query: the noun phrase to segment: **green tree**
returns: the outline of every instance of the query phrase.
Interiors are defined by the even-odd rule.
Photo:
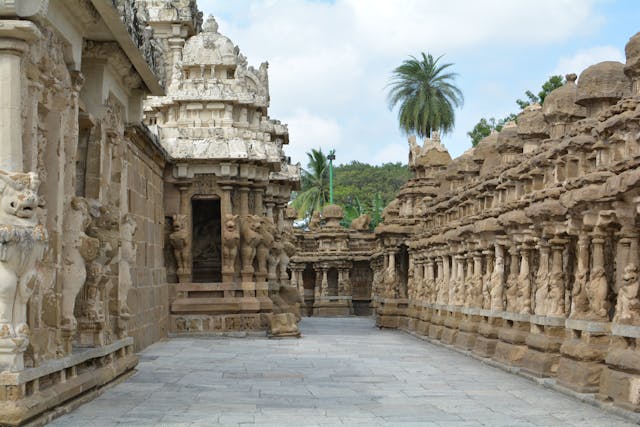
[[[532,91],[528,90],[524,93],[529,100],[525,100],[519,99],[515,102],[523,109],[532,104],[537,103],[541,105],[544,101],[545,97],[552,91],[560,87],[564,84],[564,80],[563,76],[559,75],[552,75],[541,87],[541,92],[540,90],[536,96]]]
[[[399,104],[398,118],[400,127],[407,134],[415,132],[420,137],[430,137],[432,131],[438,130],[443,133],[448,133],[453,129],[455,120],[454,109],[463,105],[463,93],[453,84],[457,73],[449,72],[448,68],[454,64],[437,64],[442,56],[434,59],[431,54],[421,53],[421,60],[412,56],[395,69],[389,85],[388,103],[391,110]]]
[[[301,190],[296,196],[292,203],[294,207],[302,217],[311,216],[314,211],[319,211],[329,201],[329,179],[328,160],[320,147],[318,150],[314,149],[307,153],[309,162],[306,169],[303,169],[301,179]]]
[[[501,131],[503,127],[507,122],[511,121],[516,120],[516,115],[512,113],[508,116],[502,119],[497,120],[493,117],[487,119],[482,117],[480,120],[469,133],[468,131],[467,134],[471,139],[473,148],[477,145],[481,140],[490,135],[492,131]]]

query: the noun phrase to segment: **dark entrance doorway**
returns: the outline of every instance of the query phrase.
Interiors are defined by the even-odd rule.
[[[221,221],[220,200],[216,199],[194,199],[192,202],[193,233],[192,254],[192,277],[193,282],[221,282],[222,278],[221,271]]]

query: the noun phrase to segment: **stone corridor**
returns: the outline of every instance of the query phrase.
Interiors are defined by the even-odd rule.
[[[475,426],[612,426],[633,424],[597,408],[443,347],[428,343],[396,330],[378,330],[369,318],[306,318],[300,323],[304,339],[272,340],[261,338],[174,338],[154,344],[141,353],[138,372],[128,380],[106,391],[98,398],[49,424],[55,426],[183,426],[240,425],[306,426],[310,425]]]

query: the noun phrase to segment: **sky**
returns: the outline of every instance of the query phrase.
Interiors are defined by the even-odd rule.
[[[472,146],[467,134],[482,117],[503,117],[519,110],[515,99],[523,99],[525,90],[539,91],[541,84],[554,74],[579,73],[590,65],[607,60],[625,62],[624,47],[629,38],[640,30],[640,0],[380,0],[198,0],[199,6],[206,16],[213,15],[219,23],[219,31],[238,45],[253,66],[268,60],[271,103],[268,115],[289,125],[290,143],[285,150],[294,163],[308,164],[306,153],[313,148],[336,149],[336,164],[345,164],[355,160],[366,163],[407,162],[408,154],[407,136],[398,128],[397,111],[389,109],[387,101],[388,84],[393,69],[412,56],[419,57],[421,52],[443,57],[440,62],[455,64],[450,68],[458,74],[456,84],[464,94],[464,105],[456,113],[454,132],[442,136],[442,141],[454,158]]]

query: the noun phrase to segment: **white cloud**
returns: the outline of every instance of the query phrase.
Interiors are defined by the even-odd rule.
[[[571,56],[560,58],[553,72],[554,75],[559,74],[563,75],[570,73],[576,73],[578,76],[585,68],[603,61],[614,61],[625,62],[625,56],[622,50],[613,46],[597,46],[588,49],[584,49],[577,52]]]
[[[285,152],[291,157],[293,163],[300,162],[303,167],[306,167],[307,159],[306,153],[321,146],[326,153],[329,149],[325,147],[337,148],[341,146],[343,139],[343,133],[339,124],[333,118],[326,118],[314,115],[305,110],[297,110],[294,115],[284,118],[284,122],[288,123],[289,127],[290,137],[292,144],[285,148]]]
[[[597,31],[601,22],[594,12],[593,0],[520,0],[516,1],[420,0],[336,0],[332,2],[293,0],[199,0],[199,6],[205,13],[217,15],[221,31],[239,45],[252,65],[268,59],[270,64],[271,116],[289,123],[292,144],[285,149],[294,161],[306,162],[306,151],[320,146],[327,151],[342,143],[339,151],[341,162],[353,160],[374,162],[407,161],[406,139],[398,132],[393,113],[388,111],[385,100],[387,83],[391,70],[410,55],[425,51],[437,55],[448,53],[444,61],[460,63],[460,55],[474,55],[481,51],[501,51],[507,61],[511,52],[522,52],[531,47],[557,46],[581,34]],[[456,130],[449,140],[456,140],[454,151],[462,152],[467,147],[465,110],[459,114]],[[470,82],[474,78],[472,70],[460,75]],[[495,93],[484,99],[483,108],[488,108],[485,100],[498,98]],[[372,130],[363,128],[362,120],[368,121]]]

